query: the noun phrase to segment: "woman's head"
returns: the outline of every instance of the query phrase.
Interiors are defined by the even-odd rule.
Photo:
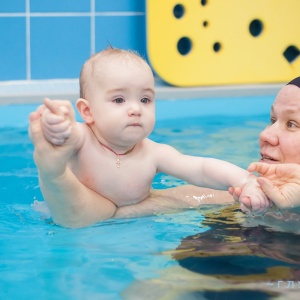
[[[270,119],[271,123],[266,129],[261,132],[260,137],[260,147],[261,161],[268,163],[296,163],[300,164],[300,77],[297,77],[282,88],[279,92],[272,106]]]

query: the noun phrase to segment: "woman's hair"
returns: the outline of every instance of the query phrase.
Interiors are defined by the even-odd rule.
[[[299,88],[300,88],[300,76],[298,77],[297,77],[292,80],[288,83],[286,84],[289,85],[291,84],[296,86]]]

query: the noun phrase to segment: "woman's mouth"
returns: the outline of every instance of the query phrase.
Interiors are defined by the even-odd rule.
[[[277,163],[278,161],[271,157],[265,155],[261,155],[261,157],[260,161],[267,163]]]

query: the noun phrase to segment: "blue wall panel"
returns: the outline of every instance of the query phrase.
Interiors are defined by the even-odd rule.
[[[130,49],[138,51],[141,55],[146,56],[145,39],[145,23],[144,16],[120,16],[118,17],[96,17],[96,52],[100,51],[107,47],[108,41],[114,48]]]
[[[99,12],[113,11],[116,12],[126,12],[130,11],[137,12],[144,12],[145,10],[145,2],[142,0],[114,0],[110,1],[106,0],[96,0],[95,5],[96,11]]]
[[[32,79],[66,78],[78,78],[83,62],[90,56],[90,19],[87,17],[74,17],[62,18],[58,17],[46,18],[37,18],[32,18],[31,25],[31,61],[32,65],[31,69],[32,73]]]
[[[52,1],[46,0],[31,0],[30,3],[30,11],[33,12],[89,12],[90,10],[90,0],[50,0]]]
[[[16,13],[25,12],[26,8],[26,0],[0,0],[0,13]]]
[[[17,17],[12,19],[10,18],[0,18],[0,80],[22,80],[26,79],[26,53],[25,30],[25,17]]]
[[[0,80],[22,80],[78,78],[82,65],[90,55],[107,47],[109,41],[114,47],[135,50],[141,54],[146,57],[145,19],[145,0],[6,0],[0,0]]]

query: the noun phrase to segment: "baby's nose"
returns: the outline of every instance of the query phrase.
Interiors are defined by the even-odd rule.
[[[129,114],[132,115],[140,115],[141,113],[141,108],[139,104],[137,103],[133,103],[135,104],[131,104],[129,108]]]

